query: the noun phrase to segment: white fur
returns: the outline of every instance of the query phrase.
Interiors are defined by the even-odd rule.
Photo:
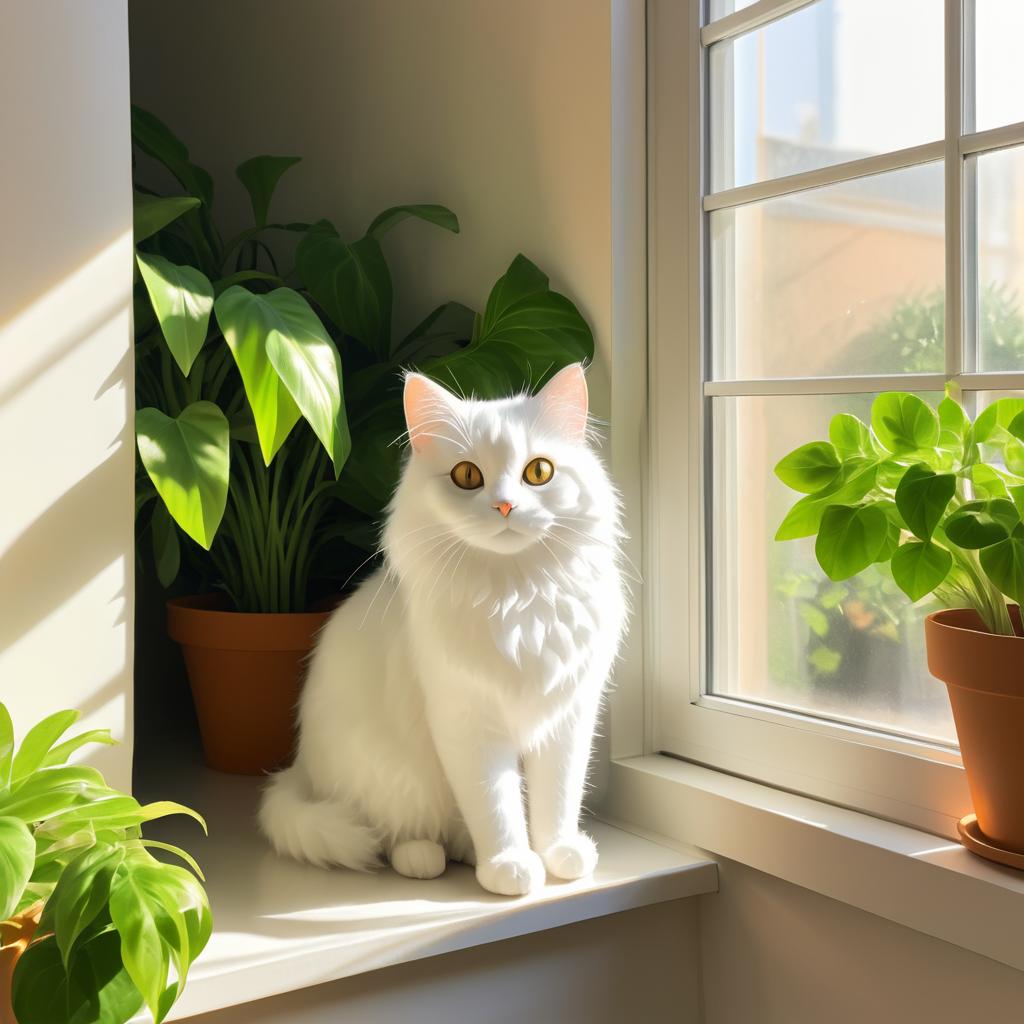
[[[577,878],[595,869],[597,850],[578,825],[595,722],[602,694],[625,627],[626,599],[619,563],[619,512],[616,494],[585,436],[586,388],[580,366],[558,373],[540,394],[489,402],[460,399],[416,374],[406,378],[406,406],[412,447],[383,534],[387,563],[341,606],[322,631],[300,705],[300,742],[294,766],[272,777],[260,813],[261,826],[279,851],[312,861],[362,868],[385,856],[397,871],[415,877],[433,877],[443,871],[445,856],[476,863],[478,882],[491,892],[517,896],[542,883],[546,871],[557,878]],[[455,463],[472,460],[484,473],[483,488],[461,491],[449,477]],[[525,465],[541,455],[556,467],[551,482],[534,488],[521,479]],[[506,519],[495,506],[504,501],[516,506]]]

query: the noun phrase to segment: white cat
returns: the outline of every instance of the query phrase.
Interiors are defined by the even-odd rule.
[[[449,858],[474,863],[479,884],[493,893],[518,896],[543,883],[546,873],[571,880],[592,872],[598,860],[595,844],[578,826],[596,716],[626,620],[626,596],[619,564],[620,516],[617,496],[587,438],[587,389],[581,365],[564,368],[537,394],[496,401],[462,400],[417,373],[405,378],[405,411],[411,447],[383,537],[387,563],[338,609],[320,635],[301,700],[299,749],[293,766],[272,777],[259,812],[262,828],[279,851],[316,863],[368,869],[385,855],[398,873],[420,879],[441,875]]]

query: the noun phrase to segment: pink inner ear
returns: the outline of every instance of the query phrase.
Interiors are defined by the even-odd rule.
[[[405,379],[404,400],[405,418],[411,444],[415,451],[422,452],[427,448],[433,439],[431,435],[438,433],[439,422],[445,418],[449,396],[447,391],[421,374],[409,374]]]
[[[543,405],[545,419],[549,426],[564,433],[572,440],[580,442],[585,441],[588,410],[588,391],[582,365],[578,363],[566,367],[560,371],[547,383],[538,396]]]

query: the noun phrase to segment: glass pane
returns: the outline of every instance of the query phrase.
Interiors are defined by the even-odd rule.
[[[984,371],[1024,371],[1024,146],[969,158],[968,165],[976,174],[978,202],[978,342],[979,368]]]
[[[943,138],[943,0],[823,0],[752,32],[714,45],[710,51],[711,139],[711,180],[715,191],[937,140]]]
[[[709,7],[709,20],[714,21],[734,12],[746,8],[756,1],[754,0],[710,0]]]
[[[814,538],[775,543],[773,533],[798,495],[779,482],[772,471],[778,460],[798,445],[827,436],[828,422],[836,412],[850,412],[867,420],[872,395],[713,399],[714,463],[712,541],[712,622],[711,691],[720,694],[948,743],[956,742],[945,687],[927,673],[922,620],[930,608],[927,604],[911,605],[894,583],[887,568],[876,566],[839,585],[828,580],[814,558]],[[924,395],[932,403],[942,396]]]
[[[711,255],[711,319],[714,378],[723,379],[942,371],[944,367],[942,310],[944,278],[943,167],[936,162],[719,211],[710,215]]]
[[[1024,5],[1017,0],[975,0],[975,47],[976,111],[975,130],[984,130],[1024,120],[1024,67],[1020,55],[1020,44],[1024,34]],[[970,108],[968,103],[967,130],[971,130],[970,119]]]

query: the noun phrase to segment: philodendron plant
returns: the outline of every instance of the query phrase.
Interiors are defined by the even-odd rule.
[[[832,418],[827,439],[802,445],[779,462],[774,471],[784,484],[804,494],[781,523],[775,539],[788,540],[816,535],[815,552],[818,563],[832,581],[846,580],[875,563],[888,563],[897,586],[915,603],[932,593],[944,606],[974,608],[988,632],[1015,635],[1006,599],[1024,604],[1024,398],[1004,398],[988,406],[972,423],[960,404],[947,394],[934,409],[917,395],[895,392],[880,395],[872,404],[870,425],[847,413]]]
[[[539,386],[562,366],[592,357],[593,335],[574,304],[549,288],[547,276],[520,254],[493,288],[481,315],[453,301],[440,305],[404,338],[392,331],[392,280],[380,241],[392,228],[411,217],[456,234],[458,219],[442,205],[407,205],[390,208],[373,219],[361,237],[347,242],[329,221],[279,223],[268,220],[271,200],[281,176],[300,160],[294,157],[257,156],[240,164],[235,173],[251,199],[253,225],[224,241],[212,216],[214,192],[211,175],[191,162],[187,148],[157,118],[136,108],[132,119],[136,163],[135,240],[139,274],[135,292],[139,534],[151,533],[155,566],[162,584],[171,585],[185,560],[207,586],[223,588],[240,611],[283,612],[305,610],[316,573],[337,583],[376,546],[378,523],[398,477],[402,431],[401,370],[413,367],[465,392],[489,397]],[[286,272],[269,239],[296,238],[294,270]],[[159,164],[174,178],[176,195],[160,195],[147,181]]]
[[[18,961],[13,978],[13,1006],[19,1024],[55,1024],[72,1021],[87,1024],[119,1024],[132,1018],[145,1003],[156,1022],[162,1020],[184,988],[189,968],[210,938],[212,919],[198,864],[182,849],[143,837],[142,824],[171,814],[187,814],[206,827],[198,813],[168,800],[142,805],[133,797],[110,788],[96,768],[65,764],[72,753],[90,743],[112,743],[107,730],[86,731],[61,742],[61,737],[80,716],[74,709],[55,713],[31,728],[15,750],[12,722],[5,706],[0,702],[0,925],[26,912],[42,910],[34,940]],[[154,858],[154,848],[183,860],[191,870]]]

